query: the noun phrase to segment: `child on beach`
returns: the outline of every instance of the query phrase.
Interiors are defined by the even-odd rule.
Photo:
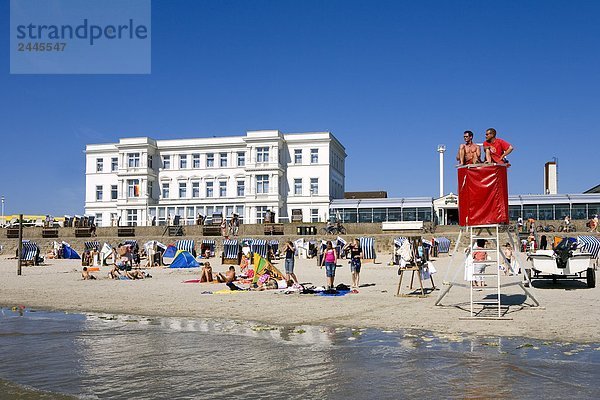
[[[326,249],[323,255],[321,266],[325,265],[326,269],[327,285],[327,290],[334,288],[335,271],[336,267],[337,259],[337,255],[335,249],[333,249],[332,242],[328,241],[326,244]]]
[[[473,249],[473,258],[474,264],[473,268],[474,274],[484,274],[487,266],[484,262],[488,259],[486,251],[476,251],[485,249],[486,243],[486,239],[477,239]],[[487,286],[483,276],[476,275],[472,282],[473,286]]]
[[[83,268],[82,275],[82,279],[85,280],[96,280],[97,278],[89,272],[87,267],[84,266]]]

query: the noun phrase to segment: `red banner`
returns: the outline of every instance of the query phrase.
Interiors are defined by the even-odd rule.
[[[499,224],[509,224],[508,203],[508,191],[507,168],[505,165],[482,165],[480,166],[466,166],[458,168],[459,215],[459,222],[461,226],[469,226]]]

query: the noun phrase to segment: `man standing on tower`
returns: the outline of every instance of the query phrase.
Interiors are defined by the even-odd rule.
[[[485,163],[507,164],[509,165],[508,161],[505,156],[509,155],[513,150],[513,148],[511,144],[499,138],[496,138],[496,130],[493,128],[488,128],[485,133],[486,139],[483,145],[485,153]]]

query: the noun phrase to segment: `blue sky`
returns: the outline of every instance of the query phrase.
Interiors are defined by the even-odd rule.
[[[509,188],[511,194],[542,193],[544,163],[558,157],[560,193],[580,193],[598,184],[598,144],[600,72],[600,1],[508,1],[254,1],[152,0],[152,73],[148,75],[9,75],[9,1],[0,1],[0,55],[0,133],[2,140],[0,163],[0,194],[6,196],[6,213],[82,213],[84,206],[84,148],[87,143],[116,142],[120,137],[149,136],[158,139],[243,135],[247,130],[276,129],[286,132],[331,130],[347,149],[346,190],[386,190],[391,197],[439,195],[437,144],[447,145],[445,183],[446,192],[456,191],[455,152],[465,129],[473,130],[479,142],[486,128],[493,127],[517,149],[510,157]]]

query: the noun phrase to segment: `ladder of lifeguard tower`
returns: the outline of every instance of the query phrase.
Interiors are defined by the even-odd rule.
[[[502,315],[500,271],[499,265],[501,264],[499,228],[498,224],[489,225],[469,226],[470,246],[472,254],[474,251],[486,253],[486,261],[473,261],[474,266],[484,264],[493,268],[493,272],[473,273],[473,281],[470,287],[470,318],[488,318],[501,319]],[[475,303],[483,306],[482,311],[486,309],[486,305],[497,307],[497,317],[492,317],[481,312],[475,313],[474,308]],[[476,292],[487,293],[492,290],[497,296],[496,300],[488,299],[475,299]],[[494,277],[495,284],[487,286],[474,286],[474,282],[484,283],[486,277]],[[482,249],[479,248],[475,249],[475,244],[481,239],[492,244]]]

